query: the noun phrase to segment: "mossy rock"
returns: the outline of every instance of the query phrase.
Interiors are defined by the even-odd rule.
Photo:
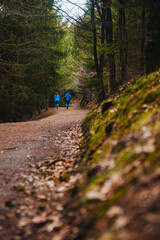
[[[102,106],[101,107],[101,113],[103,114],[105,112],[111,107],[115,105],[115,101],[113,100],[108,100],[107,102],[103,102]]]

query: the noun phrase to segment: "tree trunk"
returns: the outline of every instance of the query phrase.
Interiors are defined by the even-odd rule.
[[[102,54],[100,55],[100,59],[98,60],[97,43],[97,36],[95,20],[95,14],[94,10],[95,6],[95,1],[93,0],[91,0],[91,20],[92,24],[93,40],[93,49],[95,65],[97,74],[98,82],[98,100],[101,101],[104,99],[104,91],[103,76],[104,58],[104,54]],[[104,31],[102,27],[101,32],[101,43],[105,43],[103,42],[104,36]]]
[[[111,51],[108,54],[108,60],[109,64],[110,76],[108,83],[108,92],[113,91],[115,91],[117,87],[116,80],[116,67],[114,55],[114,51],[113,50],[109,50]],[[106,14],[106,41],[109,47],[111,46],[112,48],[113,40],[113,25],[111,9],[111,0],[109,0],[107,1]],[[105,2],[104,0],[102,1]],[[105,7],[105,4],[104,5]]]
[[[149,0],[149,9],[150,13],[149,17],[148,30],[147,42],[146,53],[146,73],[148,74],[153,71],[157,70],[160,66],[160,0],[153,0],[155,1]]]
[[[142,22],[141,29],[142,33],[141,48],[141,60],[140,69],[142,74],[146,73],[145,72],[145,51],[146,35],[146,0],[143,0],[142,3]]]
[[[100,85],[100,89],[103,89],[103,91],[99,91],[99,97],[98,97],[100,101],[104,99],[104,88],[103,81],[104,65],[104,50],[100,53],[99,62],[99,79],[100,77],[99,81],[101,86]],[[101,25],[101,46],[104,47],[105,37],[105,15],[104,4],[102,7]]]
[[[11,111],[10,118],[10,122],[13,122],[14,121],[15,111],[15,100],[14,91],[13,94],[11,102]]]
[[[120,59],[121,71],[120,82],[121,84],[125,82],[126,78],[126,74],[127,60],[127,46],[126,46],[128,41],[127,40],[126,23],[124,7],[124,0],[119,0],[120,5],[119,12],[119,34],[120,50]]]

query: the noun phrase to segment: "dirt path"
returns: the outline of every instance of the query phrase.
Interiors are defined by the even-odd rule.
[[[69,110],[62,108],[58,109],[54,115],[37,121],[33,121],[18,123],[12,123],[0,124],[0,212],[0,240],[40,239],[47,240],[52,238],[54,232],[61,228],[62,224],[62,215],[63,207],[60,202],[64,196],[66,190],[79,178],[78,174],[70,177],[70,173],[76,170],[76,164],[78,160],[79,148],[79,144],[81,140],[81,132],[80,125],[87,111],[77,109],[72,106]],[[70,179],[67,181],[64,179]]]

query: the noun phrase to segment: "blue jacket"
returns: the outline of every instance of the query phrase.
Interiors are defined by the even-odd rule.
[[[60,95],[56,94],[55,96],[54,94],[54,101],[57,102],[55,101],[60,101],[61,100]]]
[[[70,101],[71,97],[71,94],[69,93],[68,92],[65,96],[66,101]]]

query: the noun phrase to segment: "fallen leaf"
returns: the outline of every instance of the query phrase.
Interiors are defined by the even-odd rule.
[[[51,188],[53,188],[55,186],[55,182],[53,181],[47,181],[47,186]]]
[[[56,228],[58,228],[62,226],[62,223],[58,217],[54,217],[54,222],[47,225],[46,228],[47,232],[51,232]]]
[[[154,139],[150,139],[146,144],[142,145],[137,145],[134,149],[134,151],[138,154],[143,153],[141,152],[147,153],[151,153],[155,150]]]
[[[48,220],[47,217],[39,216],[37,216],[32,219],[32,223],[36,224],[40,224],[46,222]]]
[[[63,192],[67,191],[67,188],[66,188],[62,186],[58,188],[57,191],[58,192]]]
[[[120,229],[124,227],[128,224],[129,220],[127,217],[121,216],[117,218],[114,224],[113,228],[118,229]]]
[[[18,227],[21,228],[26,226],[31,222],[30,219],[24,218],[22,219],[18,222]]]
[[[44,195],[37,195],[37,198],[42,200],[46,200],[48,198]]]
[[[106,199],[105,195],[104,195],[101,193],[97,191],[89,191],[88,193],[87,191],[86,198],[89,200],[96,200],[105,201]]]
[[[117,206],[114,206],[112,207],[107,211],[106,216],[108,216],[110,218],[123,214],[123,209],[121,207]]]
[[[59,211],[63,211],[64,209],[62,205],[61,204],[57,204],[56,206],[56,210]]]

